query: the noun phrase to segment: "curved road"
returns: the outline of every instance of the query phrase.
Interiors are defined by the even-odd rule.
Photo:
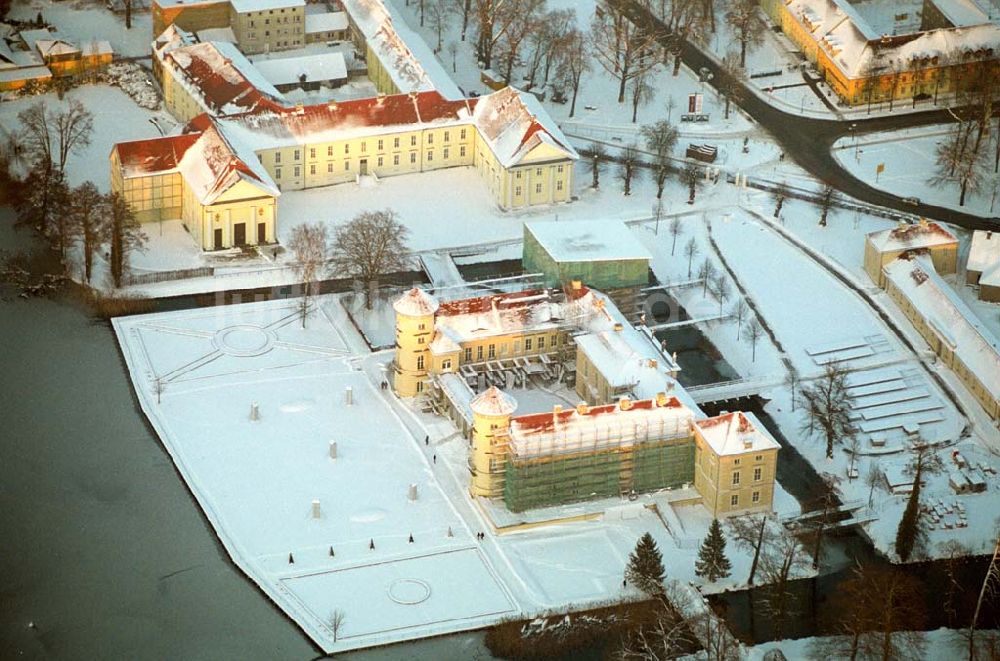
[[[774,136],[787,154],[812,175],[841,191],[864,202],[894,209],[909,214],[916,214],[944,221],[970,229],[996,229],[1000,224],[999,217],[986,217],[929,204],[911,205],[900,197],[876,188],[857,178],[842,166],[832,155],[832,146],[836,140],[849,134],[851,125],[855,125],[857,134],[953,122],[953,116],[944,108],[889,116],[844,120],[821,119],[793,114],[772,106],[758,96],[747,84],[743,82],[744,92],[738,106]],[[637,25],[655,23],[660,29],[660,43],[668,46],[667,27],[635,0],[611,0]],[[723,74],[719,64],[690,42],[686,42],[681,52],[681,61],[695,73],[705,68],[717,78]]]

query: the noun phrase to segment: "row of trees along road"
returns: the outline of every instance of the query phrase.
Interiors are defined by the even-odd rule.
[[[93,183],[88,181],[74,188],[66,183],[66,166],[69,158],[89,145],[93,128],[93,115],[77,100],[73,99],[61,107],[48,107],[39,101],[18,113],[20,131],[8,136],[4,150],[5,168],[18,165],[27,167],[27,175],[13,189],[13,200],[19,224],[31,227],[58,252],[64,271],[67,266],[67,251],[76,244],[81,248],[85,281],[90,283],[94,272],[95,256],[106,247],[109,270],[114,286],[120,288],[128,271],[129,253],[144,246],[147,239],[128,204],[117,194],[102,195]]]

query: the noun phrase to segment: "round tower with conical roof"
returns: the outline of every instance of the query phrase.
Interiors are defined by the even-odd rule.
[[[495,387],[491,387],[473,398],[470,404],[473,416],[470,493],[474,496],[482,496],[494,498],[503,496],[503,478],[507,456],[506,440],[509,436],[510,420],[517,406],[514,398]]]
[[[393,379],[393,388],[400,397],[414,397],[423,391],[431,364],[430,343],[434,333],[434,319],[439,306],[435,298],[421,289],[414,287],[397,299],[393,305],[396,315],[396,355]]]

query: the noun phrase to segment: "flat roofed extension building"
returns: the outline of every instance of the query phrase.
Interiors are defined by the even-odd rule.
[[[648,284],[650,253],[633,235],[624,222],[612,220],[594,220],[568,224],[555,221],[529,221],[524,224],[523,262],[526,271],[543,273],[546,286],[559,286],[577,279],[597,288],[603,290]]]

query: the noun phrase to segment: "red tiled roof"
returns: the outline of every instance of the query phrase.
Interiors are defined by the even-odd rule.
[[[117,143],[113,149],[117,151],[119,160],[125,177],[144,176],[176,169],[179,162],[186,152],[200,137],[201,131],[181,135]]]
[[[400,94],[302,106],[285,106],[263,98],[255,107],[242,114],[228,116],[227,119],[238,122],[253,130],[275,134],[284,133],[300,138],[324,131],[339,130],[350,130],[359,128],[418,124],[439,121],[468,119],[471,124],[471,113],[476,99],[449,101],[434,90],[409,94]]]
[[[247,110],[253,109],[269,98],[266,94],[262,93],[219,49],[214,43],[206,42],[186,46],[166,53],[163,58],[183,72],[188,82],[199,90],[207,106],[215,110],[220,110],[228,105]]]
[[[493,309],[494,305],[503,307],[503,309],[508,310],[530,305],[538,302],[537,296],[544,294],[546,290],[538,289],[517,292],[496,294],[480,297],[456,300],[441,303],[437,314],[445,316],[454,316],[466,314],[478,314],[487,312]]]
[[[545,433],[555,431],[557,423],[562,424],[575,417],[584,417],[592,420],[603,415],[613,413],[620,410],[620,404],[613,403],[604,405],[586,407],[582,412],[576,408],[570,408],[565,410],[522,415],[511,418],[511,426],[516,425],[523,433]],[[684,407],[675,396],[669,396],[661,406],[657,406],[655,398],[630,402],[629,409],[620,411],[626,415],[631,411],[651,410],[657,408],[679,408]]]

